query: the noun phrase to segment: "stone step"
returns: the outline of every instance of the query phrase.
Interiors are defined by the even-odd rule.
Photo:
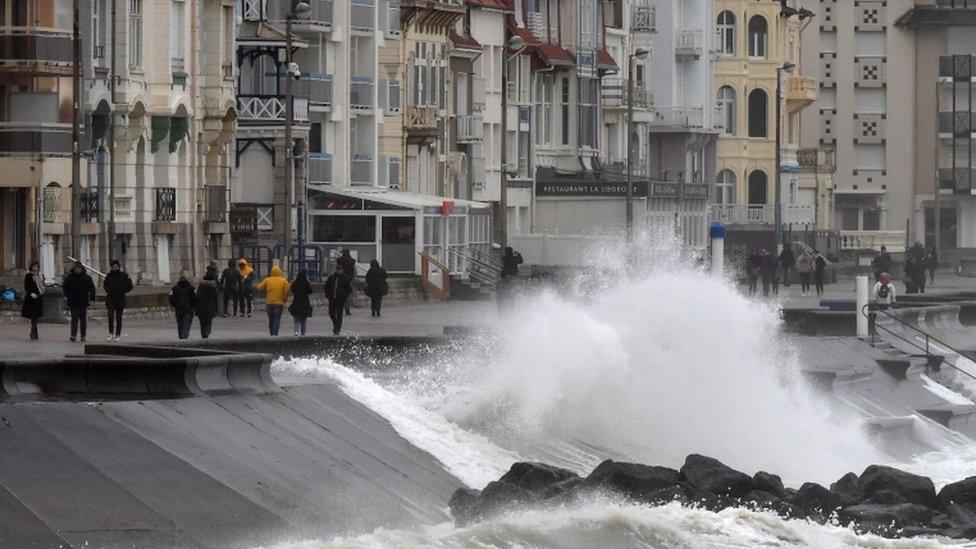
[[[932,420],[946,427],[952,427],[954,423],[963,422],[969,420],[976,412],[976,405],[972,404],[950,404],[930,406],[916,410],[919,414]]]

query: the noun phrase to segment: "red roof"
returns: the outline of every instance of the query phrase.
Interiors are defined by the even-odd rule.
[[[598,53],[598,58],[597,63],[600,70],[614,71],[618,70],[618,66],[612,57],[606,49],[601,49]]]
[[[528,29],[519,26],[513,14],[509,14],[506,18],[506,23],[508,28],[512,33],[521,37],[527,46],[534,46],[539,44],[539,42],[535,37]]]
[[[471,6],[480,7],[504,11],[513,12],[514,10],[514,0],[467,0],[467,4]]]
[[[575,61],[572,55],[560,46],[552,44],[540,44],[535,47],[535,51],[546,64],[550,66],[571,66],[575,65]]]
[[[470,36],[462,36],[452,29],[449,34],[451,40],[455,47],[469,49],[474,49],[481,50],[481,44]]]

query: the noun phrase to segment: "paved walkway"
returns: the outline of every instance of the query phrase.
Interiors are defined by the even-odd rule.
[[[799,282],[795,283],[789,288],[780,287],[779,301],[784,308],[817,308],[822,299],[855,299],[855,281],[852,277],[848,279],[841,279],[836,283],[826,285],[824,295],[818,297],[813,290],[809,296],[802,297]],[[964,291],[976,291],[976,278],[966,278],[955,276],[943,276],[939,278],[938,274],[935,284],[926,286],[926,295],[936,296]],[[904,294],[904,284],[899,280],[895,280],[895,287],[899,297]],[[761,284],[757,295],[761,296],[762,289]],[[746,286],[741,286],[740,291],[746,291]],[[869,278],[869,283],[873,286],[873,278]]]

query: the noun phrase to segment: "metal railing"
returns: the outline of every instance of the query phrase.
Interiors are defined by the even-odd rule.
[[[321,73],[302,73],[301,79],[295,82],[297,90],[296,94],[300,96],[307,96],[309,104],[317,106],[332,106],[333,102],[333,75]]]
[[[456,118],[456,140],[460,143],[480,142],[483,138],[483,118],[479,115],[458,115]]]
[[[284,95],[262,95],[238,94],[238,118],[243,121],[257,121],[261,122],[284,121],[286,112]],[[293,98],[293,113],[295,121],[308,122],[309,102],[307,97],[297,97]]]
[[[489,254],[475,249],[471,247],[464,247],[459,250],[459,254],[463,259],[466,266],[466,271],[469,277],[477,281],[490,287],[494,287],[501,278],[502,266],[496,259]]]
[[[57,31],[45,31],[33,28],[15,28],[3,30],[0,34],[3,38],[0,42],[0,64],[30,64],[42,62],[67,64],[72,62],[72,42],[70,33]]]
[[[373,0],[350,0],[350,29],[354,31],[372,31],[375,25],[373,16],[375,9]]]
[[[408,105],[407,107],[405,124],[408,129],[427,129],[436,127],[436,122],[437,108],[430,106],[422,106]]]
[[[681,29],[676,33],[675,40],[675,55],[682,55],[698,56],[702,55],[704,46],[703,33],[701,29]]]
[[[176,221],[176,188],[155,188],[155,215],[154,219],[157,221]]]
[[[363,109],[373,107],[373,90],[374,82],[371,77],[361,77],[353,76],[350,81],[350,107]]]
[[[656,8],[647,4],[647,0],[644,0],[639,3],[632,6],[631,30],[637,32],[656,32]]]
[[[709,206],[710,221],[720,221],[727,224],[744,225],[773,225],[775,221],[775,205],[769,204],[716,204]],[[781,224],[813,224],[815,220],[815,207],[811,205],[780,205]]]
[[[897,253],[905,251],[905,241],[906,235],[905,231],[881,231],[841,230],[840,235],[841,243],[840,250],[869,250],[880,251],[881,247],[885,246],[889,252]]]
[[[683,128],[696,127],[703,127],[704,122],[703,107],[655,107],[652,112],[653,115],[650,124],[653,127],[679,127]]]

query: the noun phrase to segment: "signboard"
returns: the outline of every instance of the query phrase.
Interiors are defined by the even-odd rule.
[[[572,197],[576,198],[595,197],[625,198],[627,191],[627,183],[623,181],[578,181],[540,181],[536,183],[535,193],[536,197]],[[633,181],[633,197],[647,197],[647,180]]]
[[[257,206],[253,204],[232,204],[230,210],[230,231],[233,233],[251,233],[257,231]]]

